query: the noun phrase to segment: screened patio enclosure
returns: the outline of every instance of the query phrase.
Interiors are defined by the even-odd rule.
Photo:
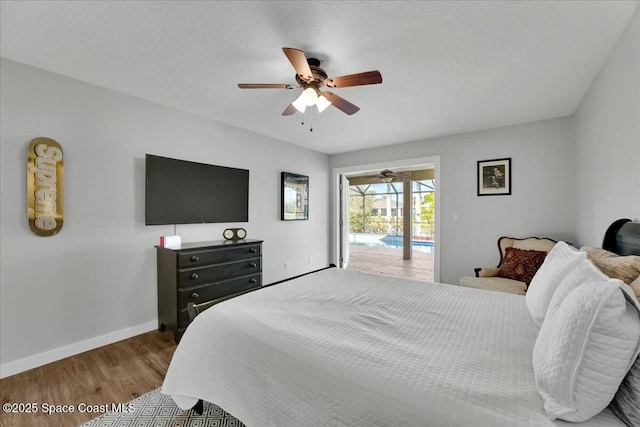
[[[419,276],[433,275],[433,261],[435,225],[435,182],[433,178],[433,169],[403,172],[383,182],[379,175],[371,176],[349,177],[349,198],[348,196],[350,264],[353,268],[367,271],[373,268],[377,272],[386,273],[381,268],[393,269],[392,263],[396,263],[401,275],[414,276],[410,274],[402,274],[411,266],[405,262],[417,257],[422,267],[427,268],[430,272],[420,271]]]

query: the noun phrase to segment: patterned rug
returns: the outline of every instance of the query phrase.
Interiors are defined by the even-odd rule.
[[[123,407],[133,409],[133,411],[109,412],[82,425],[81,427],[245,427],[241,422],[215,405],[205,402],[203,415],[198,415],[191,410],[184,411],[177,407],[169,396],[161,394],[159,388],[130,402]]]

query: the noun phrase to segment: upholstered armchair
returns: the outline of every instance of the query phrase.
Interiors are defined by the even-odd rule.
[[[460,285],[470,287],[523,295],[526,293],[527,287],[533,276],[544,260],[545,255],[555,246],[556,241],[548,238],[529,237],[524,238],[500,237],[497,242],[500,256],[500,260],[497,267],[474,268],[475,276],[466,276],[460,278]]]

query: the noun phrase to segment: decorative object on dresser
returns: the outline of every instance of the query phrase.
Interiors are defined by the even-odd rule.
[[[309,206],[309,178],[308,176],[285,172],[281,172],[281,220],[308,220]]]
[[[238,240],[245,239],[247,235],[247,233],[245,229],[241,228],[228,228],[223,231],[223,237],[227,240]]]
[[[180,247],[181,243],[181,236],[177,235],[170,235],[168,236],[160,236],[160,242],[159,246],[164,247]]]
[[[511,158],[505,158],[501,159],[497,159],[477,161],[477,196],[496,195],[511,195]]]
[[[158,323],[160,331],[173,330],[175,341],[178,343],[190,321],[189,310],[197,306],[198,312],[224,300],[258,288],[262,286],[262,240],[224,240],[181,244],[172,248],[157,246]]]

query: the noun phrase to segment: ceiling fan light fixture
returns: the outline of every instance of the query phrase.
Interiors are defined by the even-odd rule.
[[[317,99],[316,104],[319,113],[321,113],[327,108],[331,105],[331,103],[324,95],[320,95]]]
[[[304,90],[299,98],[300,99],[302,99],[306,106],[311,106],[315,105],[318,99],[318,96],[315,89],[310,87],[309,87]]]
[[[307,106],[311,106],[315,105],[318,99],[318,96],[315,89],[311,87],[307,87],[301,94],[292,104],[299,112],[304,113]]]
[[[304,113],[306,109],[307,105],[305,101],[301,94],[301,96],[296,99],[296,100],[292,102],[292,104],[300,113]]]
[[[389,183],[393,181],[393,177],[391,176],[385,176],[380,178],[383,183]]]

